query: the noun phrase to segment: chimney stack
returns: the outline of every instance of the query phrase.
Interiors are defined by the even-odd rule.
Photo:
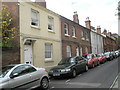
[[[108,32],[107,35],[109,37],[111,37],[111,32]]]
[[[97,33],[100,34],[101,34],[101,27],[99,26],[97,26]]]
[[[108,30],[104,29],[103,34],[106,35],[107,35],[107,31]]]
[[[39,5],[44,7],[45,9],[46,7],[46,1],[44,0],[35,0],[35,4],[36,3]]]
[[[73,16],[73,20],[74,22],[79,24],[79,21],[77,11],[75,11]]]
[[[90,22],[89,17],[87,17],[85,22],[86,26],[86,28],[90,29],[91,31],[91,20]]]

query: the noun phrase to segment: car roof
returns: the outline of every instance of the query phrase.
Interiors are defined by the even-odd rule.
[[[5,66],[15,66],[26,65],[31,65],[29,64],[10,64]]]
[[[87,53],[89,54],[84,54],[81,56],[87,55],[91,55],[93,53]]]

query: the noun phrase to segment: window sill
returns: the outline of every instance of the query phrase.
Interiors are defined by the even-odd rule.
[[[65,35],[66,37],[70,37],[70,35],[66,34]]]
[[[45,59],[45,63],[54,62],[52,59]]]
[[[38,26],[35,26],[31,25],[31,29],[32,28],[36,29],[41,30]]]
[[[71,36],[76,39],[78,37],[75,36]]]
[[[52,30],[48,30],[48,32],[52,33],[56,33]]]
[[[83,38],[80,39],[85,40],[84,36]]]
[[[86,41],[89,41],[89,39],[86,39]]]

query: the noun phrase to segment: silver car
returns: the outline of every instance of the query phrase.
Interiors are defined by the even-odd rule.
[[[45,90],[46,89],[48,89],[49,85],[49,80],[47,71],[43,68],[36,68],[35,66],[27,64],[18,64],[16,65],[8,65],[4,67],[1,68],[0,73],[0,89],[10,88],[15,89],[22,88],[26,89],[30,89],[34,88],[39,87]]]

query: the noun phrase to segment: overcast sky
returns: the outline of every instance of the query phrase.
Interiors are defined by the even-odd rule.
[[[47,6],[47,8],[67,18],[71,20],[73,20],[73,12],[76,11],[77,11],[79,17],[79,21],[80,25],[85,26],[85,21],[86,17],[90,17],[89,18],[91,21],[91,25],[95,27],[96,28],[99,24],[101,27],[102,31],[105,29],[113,33],[118,33],[118,17],[114,15],[118,12],[117,11],[118,0],[46,0]]]

